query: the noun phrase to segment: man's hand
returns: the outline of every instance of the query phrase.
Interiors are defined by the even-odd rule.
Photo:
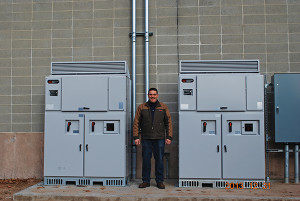
[[[140,139],[137,139],[135,140],[134,141],[137,146],[141,145],[140,144]]]
[[[165,142],[165,144],[169,145],[170,143],[171,145],[171,140],[170,139],[166,139]]]

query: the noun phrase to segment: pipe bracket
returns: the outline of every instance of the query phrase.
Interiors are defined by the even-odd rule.
[[[147,34],[144,32],[136,32],[136,34],[134,35],[139,36],[144,36]],[[149,32],[148,34],[149,36],[153,36],[153,32]],[[133,35],[132,31],[130,34],[129,32],[129,36],[132,37]]]

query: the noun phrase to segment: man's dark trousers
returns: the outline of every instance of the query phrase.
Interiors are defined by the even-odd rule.
[[[142,178],[143,182],[150,183],[151,166],[152,150],[154,155],[155,163],[155,170],[156,182],[163,182],[164,180],[164,164],[163,160],[164,154],[165,140],[163,139],[153,139],[147,140],[143,139],[142,142],[142,153],[143,161],[142,174]]]

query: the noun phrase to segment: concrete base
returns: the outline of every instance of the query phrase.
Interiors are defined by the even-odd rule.
[[[144,189],[139,189],[138,185],[141,181],[137,180],[129,183],[129,185],[125,187],[115,187],[93,186],[84,187],[74,186],[43,186],[42,183],[33,186],[15,194],[14,197],[14,201],[34,201],[39,200],[48,201],[52,200],[59,201],[104,201],[120,201],[118,200],[127,201],[141,200],[154,201],[158,200],[175,201],[186,201],[190,200],[197,201],[203,200],[208,201],[214,201],[259,200],[270,200],[274,201],[281,200],[300,200],[300,184],[287,184],[280,182],[271,182],[271,189],[224,189],[202,188],[182,188],[176,187],[177,183],[177,180],[169,180],[165,182],[167,188],[163,190],[156,188],[156,183],[152,181],[151,186]]]

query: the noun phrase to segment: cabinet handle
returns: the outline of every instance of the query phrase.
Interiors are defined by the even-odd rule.
[[[79,146],[79,150],[80,152],[82,148],[82,144],[80,144]]]
[[[203,124],[203,132],[205,133],[206,132],[206,128],[207,124],[205,121]]]
[[[224,151],[227,152],[227,148],[225,144],[224,147]]]
[[[86,151],[88,151],[88,144],[86,144]]]
[[[95,122],[92,122],[92,132],[94,132]]]
[[[71,122],[68,122],[67,127],[67,132],[71,131],[70,130]]]
[[[217,152],[219,152],[219,145],[217,145]]]
[[[229,132],[232,132],[232,122],[229,122],[228,124],[229,128]]]

